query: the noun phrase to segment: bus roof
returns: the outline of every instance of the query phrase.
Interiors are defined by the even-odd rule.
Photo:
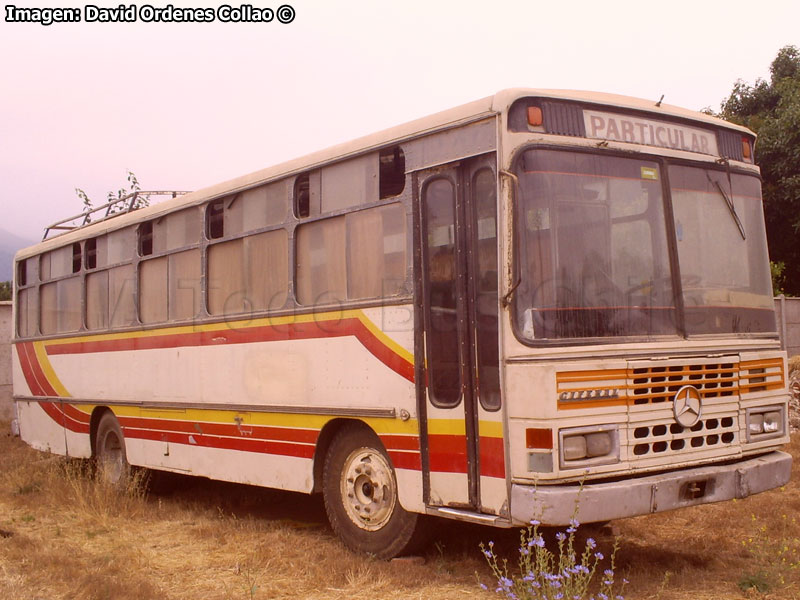
[[[171,199],[109,219],[86,225],[48,239],[36,245],[19,251],[14,259],[19,260],[79,240],[119,229],[137,222],[159,217],[177,209],[196,205],[268,182],[295,175],[331,162],[342,160],[435,132],[491,117],[508,109],[516,99],[531,96],[553,98],[642,111],[682,118],[752,134],[748,129],[703,113],[650,100],[606,93],[571,90],[555,90],[528,88],[509,88],[487,97],[309,154]]]

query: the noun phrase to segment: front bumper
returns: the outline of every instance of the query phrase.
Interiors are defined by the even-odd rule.
[[[512,484],[511,499],[511,514],[513,523],[525,525],[535,518],[546,525],[566,525],[574,518],[583,523],[597,522],[652,513],[748,496],[784,485],[790,480],[792,457],[784,452],[775,452],[727,465],[711,465],[605,483],[559,486],[533,486]]]

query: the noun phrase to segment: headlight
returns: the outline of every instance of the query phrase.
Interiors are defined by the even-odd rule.
[[[770,406],[747,409],[747,442],[755,442],[776,437],[781,437],[786,432],[786,414],[784,406]]]
[[[601,425],[559,430],[560,452],[560,462],[561,468],[577,468],[585,466],[611,463],[619,461],[619,452],[618,429],[616,425]]]

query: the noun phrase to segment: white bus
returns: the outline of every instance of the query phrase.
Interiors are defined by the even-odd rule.
[[[754,135],[744,128],[702,114],[650,101],[593,93],[516,89],[136,211],[133,204],[22,251],[15,258],[13,376],[18,425],[22,438],[35,448],[74,457],[96,457],[110,479],[125,478],[130,465],[322,495],[333,529],[350,548],[387,558],[408,551],[419,541],[422,518],[436,516],[506,527],[522,526],[535,518],[546,524],[566,524],[576,511],[581,522],[599,521],[742,497],[782,485],[789,480],[791,457],[778,449],[788,441],[786,363],[776,329]]]

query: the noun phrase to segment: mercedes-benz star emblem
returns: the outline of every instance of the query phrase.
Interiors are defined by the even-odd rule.
[[[702,413],[702,406],[700,393],[698,389],[691,385],[683,386],[675,395],[673,410],[675,419],[677,423],[685,428],[690,428],[698,422]]]

